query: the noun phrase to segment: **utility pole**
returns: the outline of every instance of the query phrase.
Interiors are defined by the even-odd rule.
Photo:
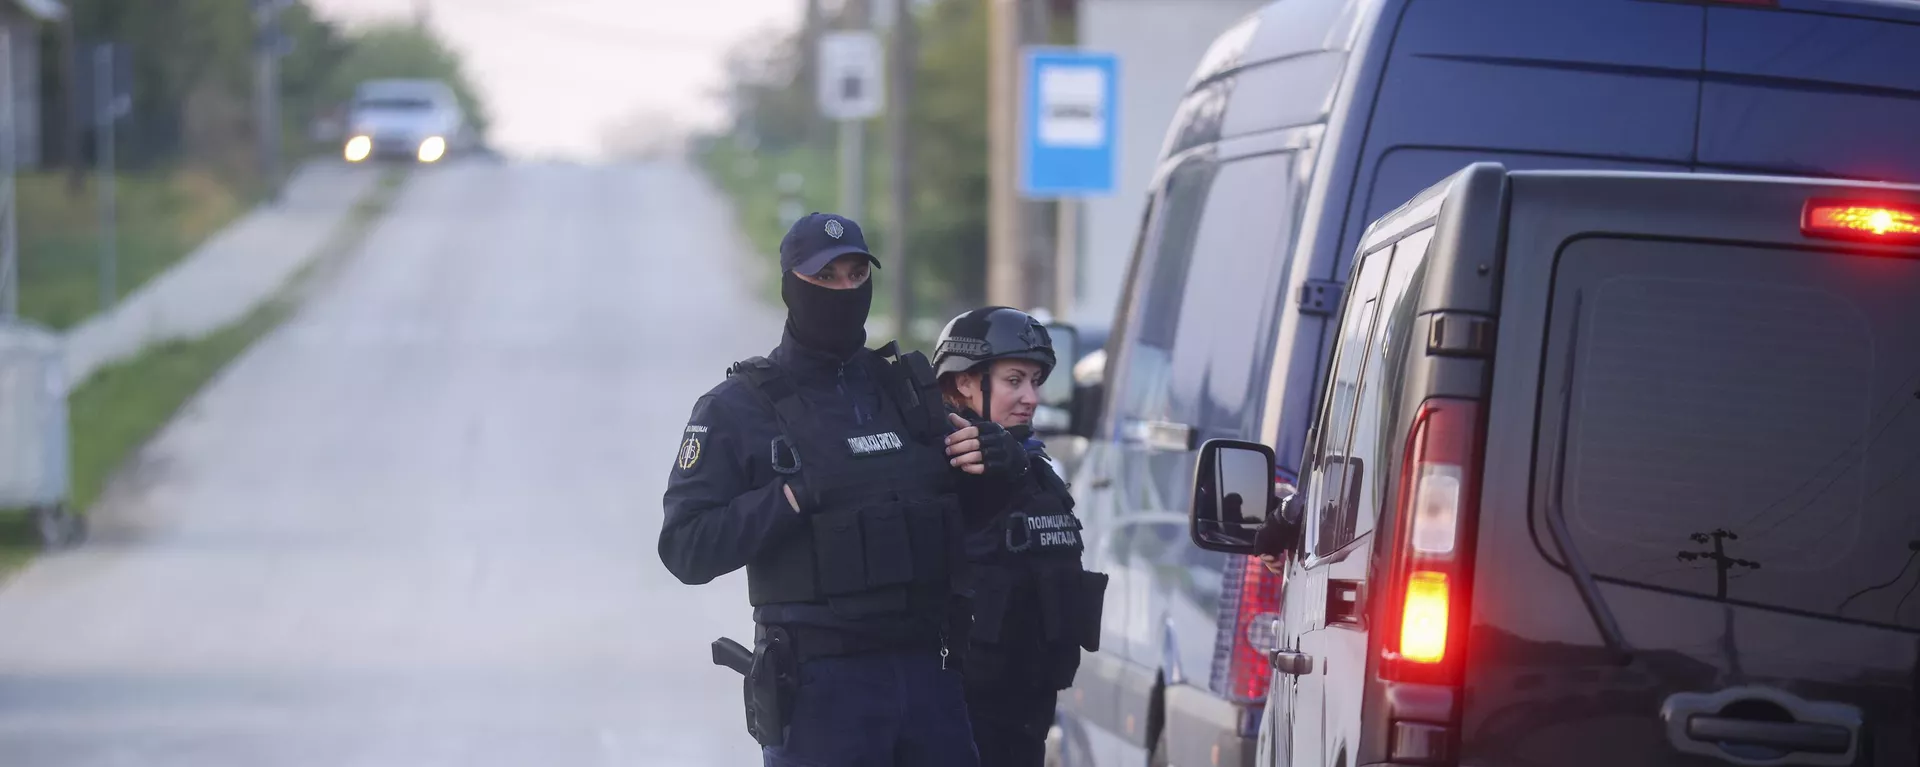
[[[97,279],[99,312],[109,311],[117,302],[117,241],[116,136],[115,125],[117,114],[115,79],[116,53],[122,53],[114,43],[100,43],[95,46],[93,63],[94,81],[94,109],[98,154],[99,229],[101,240]]]
[[[989,125],[989,181],[987,279],[987,303],[996,305],[1019,306],[1024,266],[1025,223],[1017,183],[1018,164],[1019,64],[1022,18],[1021,0],[987,0],[989,61],[988,115]]]
[[[891,233],[889,268],[894,290],[893,304],[896,321],[895,338],[908,343],[914,318],[913,291],[909,260],[913,257],[909,252],[911,239],[912,185],[911,112],[913,88],[912,78],[917,64],[917,31],[910,0],[883,0],[892,3],[892,26],[888,60],[887,136],[890,161],[889,228]]]
[[[256,113],[261,175],[268,201],[276,203],[280,200],[279,142],[280,136],[278,64],[280,30],[277,17],[284,0],[254,0],[253,6],[256,24],[255,52],[256,72]]]
[[[60,22],[61,77],[66,119],[62,121],[64,127],[63,150],[67,174],[67,194],[76,197],[82,193],[84,186],[83,162],[81,146],[85,123],[83,104],[89,103],[82,95],[82,85],[78,82],[79,57],[82,53],[78,45],[73,15],[70,11]]]
[[[839,128],[840,182],[840,214],[859,222],[865,218],[865,204],[868,198],[866,186],[865,139],[866,123],[864,119],[841,120]],[[869,3],[874,0],[848,0],[844,8],[843,28],[850,31],[864,31],[869,29]]]
[[[819,76],[821,39],[824,13],[821,0],[805,0],[803,8],[800,58],[801,62],[796,82],[815,82]],[[816,108],[806,127],[805,139],[809,146],[824,148],[827,140],[826,127],[830,121]]]
[[[1734,639],[1733,612],[1732,605],[1727,603],[1729,586],[1729,571],[1737,566],[1757,571],[1762,565],[1758,562],[1728,556],[1725,551],[1725,540],[1738,540],[1736,533],[1723,529],[1716,529],[1709,533],[1693,533],[1689,539],[1698,544],[1712,543],[1712,551],[1680,551],[1675,558],[1688,562],[1705,560],[1714,563],[1717,578],[1716,599],[1720,601],[1723,619],[1722,651],[1727,659],[1731,680],[1744,680],[1744,674],[1738,651],[1738,642]]]
[[[1024,46],[1049,40],[1050,6],[1042,0],[988,0],[989,24],[989,248],[987,268],[987,302],[1025,309],[1051,301],[1056,292],[1053,288],[1055,251],[1051,230],[1055,227],[1053,203],[1024,199],[1020,193],[1021,114],[1026,96],[1021,78]]]
[[[17,208],[15,200],[15,161],[16,139],[14,128],[13,59],[10,28],[0,25],[0,215],[5,217],[0,222],[0,321],[14,319],[18,310],[18,287]]]

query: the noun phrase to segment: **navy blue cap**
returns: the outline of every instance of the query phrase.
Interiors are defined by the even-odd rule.
[[[880,263],[868,250],[861,228],[852,220],[840,215],[815,212],[801,218],[792,225],[780,244],[780,257],[782,270],[811,276],[819,272],[835,259],[850,254],[864,255],[876,267]]]

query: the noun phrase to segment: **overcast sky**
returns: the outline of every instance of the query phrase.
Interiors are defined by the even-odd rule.
[[[507,153],[592,159],[610,125],[643,110],[657,110],[693,124],[713,124],[722,112],[706,95],[720,85],[723,56],[731,45],[754,34],[797,25],[804,0],[426,0],[433,29],[464,55],[470,74],[486,98],[493,119],[492,142]],[[307,0],[324,15],[350,24],[372,20],[411,18],[416,0]]]

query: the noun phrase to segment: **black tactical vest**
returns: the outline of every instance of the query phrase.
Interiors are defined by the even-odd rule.
[[[945,411],[926,359],[917,352],[897,356],[877,378],[883,405],[872,421],[856,425],[820,418],[804,407],[790,378],[774,362],[758,357],[736,364],[729,375],[740,375],[773,409],[781,435],[768,450],[776,472],[797,476],[798,502],[809,523],[804,533],[782,544],[747,566],[750,604],[757,606],[786,603],[820,603],[847,619],[944,611],[952,592],[954,571],[961,562],[959,508],[944,442]],[[891,343],[879,354],[892,357],[898,353]]]
[[[1072,500],[1065,485],[1044,460],[1036,457],[1029,469],[1030,480],[1008,502],[1008,509],[992,524],[969,534],[966,548],[971,565],[968,579],[974,614],[967,657],[969,684],[979,687],[1022,687],[1058,691],[1069,687],[1078,668],[1081,649],[1097,652],[1107,575],[1082,570],[1081,523],[1072,513]]]

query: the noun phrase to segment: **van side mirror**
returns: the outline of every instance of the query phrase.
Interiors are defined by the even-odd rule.
[[[1287,534],[1295,525],[1278,514],[1281,500],[1276,491],[1274,451],[1268,446],[1239,440],[1215,439],[1202,444],[1196,468],[1192,503],[1189,510],[1191,539],[1199,548],[1222,553],[1249,555],[1280,552],[1261,550],[1260,539],[1274,540],[1273,533],[1281,533],[1279,540],[1291,541],[1293,536]],[[1277,526],[1265,536],[1260,535],[1267,526]]]
[[[1056,361],[1055,367],[1040,388],[1040,400],[1033,416],[1033,426],[1035,433],[1044,435],[1068,433],[1072,429],[1076,390],[1071,369],[1079,354],[1079,340],[1077,328],[1069,324],[1060,322],[1041,323],[1049,335]]]
[[[1076,436],[1089,439],[1093,438],[1105,396],[1104,378],[1107,355],[1104,348],[1095,348],[1073,364],[1071,375],[1075,394],[1071,410],[1071,433]]]

